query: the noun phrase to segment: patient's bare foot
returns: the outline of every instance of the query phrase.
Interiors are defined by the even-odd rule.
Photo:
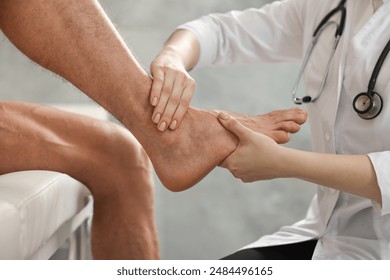
[[[217,118],[219,111],[211,111],[189,108],[185,118],[178,130],[160,132],[150,120],[153,108],[149,105],[148,100],[142,97],[139,106],[132,109],[137,110],[137,117],[119,119],[134,135],[142,145],[153,163],[155,170],[161,181],[167,188],[173,191],[181,191],[187,189],[197,183],[234,151],[238,143],[238,139],[221,126]],[[250,117],[239,115],[240,121],[253,130],[264,133],[281,143],[289,141],[288,132],[294,133],[299,130],[299,124],[305,123],[306,115],[302,110],[296,109],[279,111],[265,115]]]
[[[237,139],[220,125],[217,119],[217,113],[201,110],[191,108],[187,114],[180,127],[174,131],[159,132],[150,119],[153,109],[148,103],[148,111],[150,108],[150,115],[137,119],[143,123],[138,125],[121,120],[142,145],[152,162],[156,172],[164,186],[173,191],[181,191],[187,189],[197,183],[229,155],[236,147],[238,142]]]
[[[180,127],[175,131],[160,132],[160,141],[150,148],[146,145],[144,146],[149,156],[162,183],[169,189],[173,191],[182,191],[192,186],[197,183],[234,151],[238,142],[234,136],[222,128],[216,121],[216,113],[214,112],[195,109],[191,109]]]

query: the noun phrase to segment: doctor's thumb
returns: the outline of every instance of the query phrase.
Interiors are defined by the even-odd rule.
[[[219,112],[218,118],[223,127],[228,130],[234,134],[241,140],[245,137],[247,130],[247,128],[243,125],[236,119],[229,115],[223,112],[221,112],[220,114]]]

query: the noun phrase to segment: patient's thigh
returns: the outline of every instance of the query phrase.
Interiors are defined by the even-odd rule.
[[[111,122],[107,122],[41,105],[17,102],[0,101],[0,174],[29,169],[41,169],[65,172],[76,168],[81,169],[85,168],[86,161],[96,161],[108,157],[118,145],[126,145],[127,150],[137,153],[140,149],[140,145],[127,130]]]

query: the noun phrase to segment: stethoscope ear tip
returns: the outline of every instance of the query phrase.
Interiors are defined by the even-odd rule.
[[[310,96],[306,96],[302,98],[302,102],[305,103],[309,103],[313,100],[312,99]]]
[[[302,105],[302,102],[300,98],[294,98],[293,101],[296,105]]]

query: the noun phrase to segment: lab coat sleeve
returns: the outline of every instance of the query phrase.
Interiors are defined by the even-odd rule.
[[[377,182],[379,186],[381,193],[382,201],[381,205],[374,202],[374,207],[378,209],[382,215],[390,214],[390,171],[389,173],[390,167],[390,151],[383,152],[379,152],[373,153],[368,154],[376,173],[377,178]]]
[[[300,60],[303,54],[303,48],[304,0],[289,0],[285,1],[277,1],[270,4],[266,5],[260,9],[253,8],[242,11],[234,11],[224,14],[212,14],[182,25],[177,28],[191,30],[197,37],[200,43],[200,56],[197,67],[208,65],[225,65],[272,62],[296,62]]]

